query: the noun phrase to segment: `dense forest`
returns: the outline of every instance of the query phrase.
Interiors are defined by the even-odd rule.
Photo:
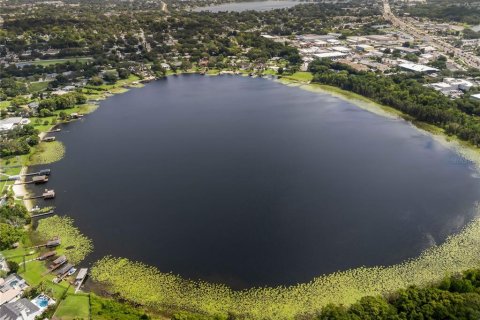
[[[462,319],[480,319],[480,270],[472,270],[460,275],[456,275],[448,278],[438,285],[430,288],[419,288],[413,287],[403,290],[397,292],[388,297],[366,297],[349,307],[337,306],[332,305],[324,308],[317,318],[319,320],[331,320],[336,319],[340,320],[397,319],[421,320]]]

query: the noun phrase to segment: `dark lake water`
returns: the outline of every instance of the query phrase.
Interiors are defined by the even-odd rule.
[[[240,12],[249,10],[260,11],[267,11],[276,9],[280,9],[289,8],[302,3],[306,3],[305,1],[285,0],[268,0],[266,1],[254,1],[236,2],[226,3],[215,5],[194,8],[193,11],[200,12],[200,11],[221,12],[233,11],[234,12]]]
[[[230,76],[214,77],[191,75],[157,81],[104,101],[99,109],[82,120],[65,125],[56,138],[65,144],[67,152],[64,159],[48,166],[53,171],[48,186],[57,190],[56,211],[74,218],[81,231],[93,239],[95,250],[87,262],[109,255],[128,257],[189,278],[223,282],[237,288],[305,282],[322,274],[359,266],[388,265],[416,256],[424,249],[443,240],[468,222],[474,215],[474,203],[479,199],[480,183],[471,164],[403,121],[380,117],[334,97],[285,86],[269,80]]]

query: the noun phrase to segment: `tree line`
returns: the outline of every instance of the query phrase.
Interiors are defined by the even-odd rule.
[[[470,142],[476,146],[480,146],[480,103],[465,97],[461,99],[452,100],[431,88],[426,87],[409,74],[398,74],[391,76],[386,76],[370,72],[358,72],[345,65],[327,60],[316,60],[310,64],[309,69],[314,75],[313,81],[318,83],[335,86],[367,97],[383,105],[389,106],[401,111],[416,120],[428,123],[443,128],[448,135],[457,135],[460,139]]]

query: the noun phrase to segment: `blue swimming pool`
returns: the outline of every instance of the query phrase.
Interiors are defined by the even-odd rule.
[[[33,300],[33,303],[40,307],[40,308],[44,308],[48,307],[49,301],[50,300],[49,297],[48,297],[41,295],[37,297]]]

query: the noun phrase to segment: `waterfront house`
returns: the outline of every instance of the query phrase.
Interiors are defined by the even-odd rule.
[[[67,263],[60,268],[56,270],[56,275],[60,277],[62,277],[70,271],[74,266],[72,264],[68,263]]]
[[[19,276],[15,274],[12,274],[5,278],[0,278],[0,305],[10,302],[18,300],[26,289],[28,288],[28,285],[24,279]]]
[[[24,298],[0,306],[0,320],[33,320],[42,313],[42,310],[36,305],[30,301]]]
[[[67,262],[67,260],[66,256],[63,255],[54,260],[50,266],[50,269],[53,270],[59,267],[65,263]]]
[[[49,258],[53,257],[56,253],[56,251],[49,251],[41,255],[36,259],[40,261],[47,260]]]
[[[9,118],[8,118],[0,120],[0,132],[4,132],[9,131],[17,127],[27,123],[22,117],[11,117]],[[29,119],[24,119],[27,120]]]

